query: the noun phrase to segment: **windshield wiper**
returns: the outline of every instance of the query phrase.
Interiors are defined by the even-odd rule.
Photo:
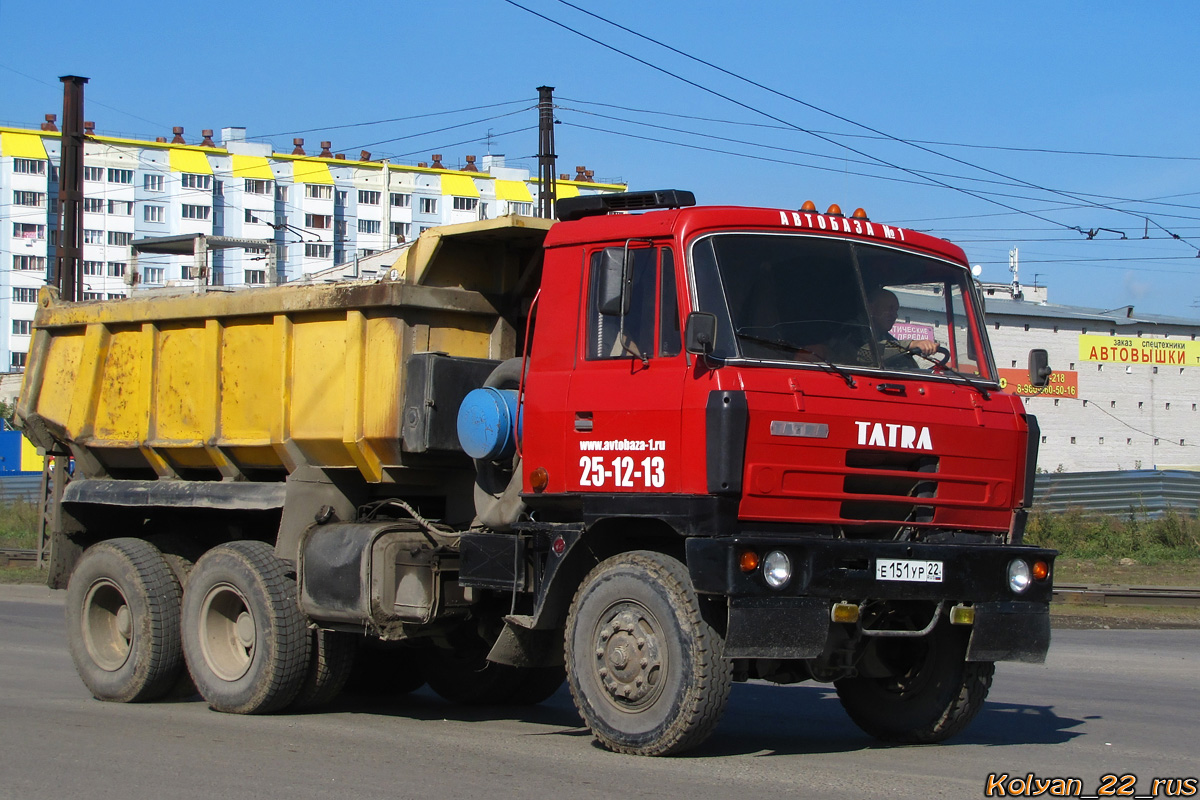
[[[913,355],[919,356],[946,371],[959,378],[967,385],[979,391],[984,400],[990,399],[990,394],[987,387],[976,382],[970,377],[949,366],[947,363],[940,362],[922,353],[918,350],[914,348],[908,351]]]
[[[781,339],[764,337],[742,332],[740,329],[737,333],[739,338],[750,340],[812,356],[817,363],[827,367],[842,378],[851,389],[857,387],[852,375],[824,357],[808,348],[790,343]]]

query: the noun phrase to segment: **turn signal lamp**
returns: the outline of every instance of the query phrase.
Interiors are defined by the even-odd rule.
[[[742,572],[749,574],[757,570],[760,562],[758,554],[750,550],[742,552],[739,558],[739,566]]]
[[[835,203],[836,204],[831,204],[829,208],[826,213],[829,216],[842,216],[842,212],[839,205]]]
[[[868,220],[868,216],[864,209],[860,207],[856,209],[853,213],[853,218],[863,220]]]
[[[811,212],[815,213],[817,209],[814,202],[810,200],[808,200],[803,203],[800,210],[803,212]]]
[[[860,612],[859,606],[853,603],[839,602],[833,605],[831,611],[831,621],[837,623],[854,623],[858,621]]]
[[[1037,561],[1032,566],[1032,575],[1034,580],[1041,581],[1046,579],[1049,575],[1049,568],[1047,563],[1043,561]]]
[[[536,492],[543,492],[548,484],[548,471],[543,467],[538,467],[530,474],[530,484],[532,489]]]

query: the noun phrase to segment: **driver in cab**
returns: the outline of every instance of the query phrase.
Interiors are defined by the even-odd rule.
[[[869,293],[867,299],[867,306],[872,328],[879,335],[878,344],[881,352],[882,362],[885,367],[914,369],[918,368],[911,354],[918,353],[925,356],[932,356],[938,349],[937,342],[929,339],[911,340],[898,340],[889,333],[897,319],[899,310],[899,301],[895,294],[879,286]],[[871,344],[867,342],[860,347],[857,354],[857,363],[865,365],[874,365],[875,359]]]

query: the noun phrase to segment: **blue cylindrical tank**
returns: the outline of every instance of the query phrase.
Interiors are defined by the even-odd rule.
[[[457,416],[457,430],[460,443],[464,451],[474,459],[499,460],[511,458],[516,450],[515,426],[514,422],[517,418],[517,390],[485,387],[471,390],[462,403]]]

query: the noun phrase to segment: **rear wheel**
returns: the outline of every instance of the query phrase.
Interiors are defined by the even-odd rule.
[[[579,712],[597,739],[610,750],[639,755],[670,755],[700,745],[713,731],[725,708],[731,685],[731,665],[723,656],[723,639],[704,619],[686,568],[676,560],[656,552],[640,551],[618,555],[601,563],[585,578],[572,603],[566,626],[566,657],[570,689]]]
[[[142,539],[120,538],[95,544],[84,553],[67,584],[66,617],[69,649],[81,679],[96,698],[109,701],[134,702],[157,699],[167,693],[179,677],[183,663],[180,635],[180,586],[159,550]]]
[[[282,709],[298,695],[308,673],[310,638],[297,599],[296,582],[270,545],[256,541],[239,541],[212,548],[197,562],[189,578],[183,605],[183,643],[188,666],[198,691],[214,710],[242,714],[265,713]]]
[[[337,697],[346,685],[353,669],[357,645],[357,636],[345,632],[322,630],[313,630],[310,635],[310,651],[308,667],[304,681],[290,707],[294,710],[307,710],[327,704]]]
[[[857,676],[834,682],[840,701],[850,717],[863,731],[884,741],[900,743],[932,743],[942,741],[962,731],[980,710],[990,688],[994,671],[993,662],[965,662],[967,632],[943,623],[926,637],[875,639],[871,646],[876,649],[871,660],[889,674],[882,677]]]

